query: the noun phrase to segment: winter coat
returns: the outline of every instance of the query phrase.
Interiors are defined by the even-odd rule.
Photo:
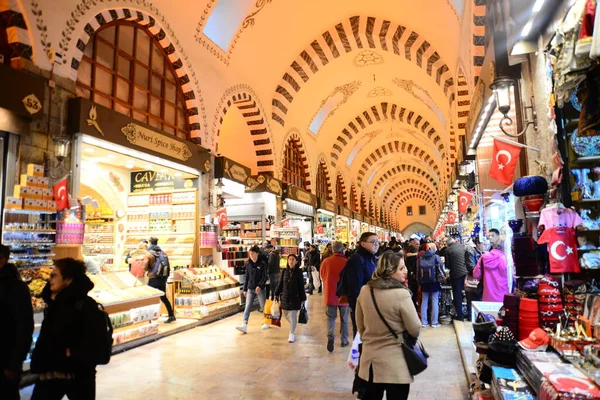
[[[494,249],[489,252],[482,255],[478,262],[473,274],[474,278],[481,280],[483,275],[483,292],[482,301],[503,302],[505,294],[510,293],[508,284],[507,265],[507,261],[503,252],[498,249]]]
[[[362,287],[370,281],[377,266],[377,261],[376,257],[361,246],[357,250],[348,260],[345,267],[349,293],[349,299],[352,306],[354,305],[360,293]]]
[[[320,270],[321,256],[319,252],[320,251],[317,251],[311,250],[308,257],[309,257],[308,266],[311,267],[315,267],[318,272]],[[310,273],[310,268],[309,271]]]
[[[436,257],[436,264],[440,271],[443,272],[443,266],[440,257],[433,252],[432,250],[428,250],[422,254],[419,258],[417,262],[417,281],[420,282],[423,275],[420,267],[420,263],[424,259],[428,259],[432,257]],[[437,282],[420,283],[421,289],[422,292],[431,293],[435,293],[441,291],[441,283]]]
[[[409,384],[413,382],[413,378],[409,372],[400,344],[405,330],[413,337],[418,337],[421,324],[409,290],[405,288],[403,283],[393,278],[372,280],[362,288],[356,306],[356,322],[363,344],[359,368],[359,377],[368,382],[370,368],[373,368],[373,383],[404,384]],[[388,323],[398,335],[399,339],[395,338],[381,320],[373,304],[370,291],[370,287],[374,287],[374,293],[379,309]]]
[[[472,274],[482,253],[477,250],[476,248],[470,247],[465,249],[465,258],[466,266],[468,273],[468,274]]]
[[[271,274],[280,273],[281,268],[280,267],[280,256],[278,251],[274,250],[269,253],[268,260],[268,273]]]
[[[306,301],[306,294],[304,288],[303,274],[299,267],[291,268],[288,265],[281,273],[278,286],[275,292],[275,297],[279,299],[282,309],[287,310],[300,310],[302,301]]]
[[[465,256],[465,246],[457,242],[451,244],[446,248],[445,255],[445,261],[446,269],[450,271],[450,278],[453,280],[464,277],[468,272],[466,267]]]
[[[259,258],[255,264],[250,258],[245,265],[246,270],[245,279],[243,290],[245,292],[249,290],[254,291],[258,286],[262,290],[265,288],[268,277],[268,273],[266,264]]]
[[[405,264],[408,272],[408,279],[411,284],[415,282],[418,282],[417,273],[417,253],[408,253],[406,256],[405,260]]]
[[[0,271],[0,313],[3,322],[0,329],[0,371],[7,369],[14,372],[20,372],[22,369],[22,364],[26,357],[30,349],[34,327],[33,312],[30,292],[28,286],[23,282],[17,269],[13,264],[6,264]]]
[[[74,372],[87,365],[85,360],[89,360],[88,354],[92,351],[85,339],[91,336],[87,330],[92,327],[85,323],[85,316],[97,310],[97,303],[86,294],[95,286],[86,275],[72,281],[70,285],[57,294],[53,300],[49,282],[43,290],[42,296],[47,305],[44,311],[44,318],[39,337],[32,355],[31,370],[35,373],[41,373],[53,371],[68,372]],[[67,349],[70,349],[70,358],[66,355]]]
[[[340,304],[338,296],[336,296],[336,291],[337,285],[340,279],[340,274],[346,265],[347,259],[342,253],[333,253],[333,255],[329,257],[322,262],[320,273],[321,279],[323,283],[323,296],[325,300],[325,304],[331,306],[347,306],[347,303]]]

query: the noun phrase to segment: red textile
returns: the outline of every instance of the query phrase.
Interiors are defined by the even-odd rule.
[[[580,266],[578,260],[576,237],[575,229],[569,228],[552,228],[545,230],[538,240],[539,244],[547,243],[550,263],[550,273],[580,273]]]
[[[345,267],[347,260],[345,256],[339,253],[335,253],[321,262],[320,273],[323,285],[323,295],[326,305],[335,306],[345,306],[349,303],[340,303],[336,293],[337,284],[340,278],[340,273]]]
[[[520,154],[521,148],[520,146],[514,145],[494,139],[494,154],[489,172],[489,176],[502,184],[509,185],[513,182],[513,178],[517,163]]]

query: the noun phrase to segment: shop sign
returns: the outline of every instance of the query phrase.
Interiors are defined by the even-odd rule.
[[[186,162],[192,155],[188,144],[180,142],[166,136],[143,127],[135,123],[130,123],[120,129],[130,143],[146,149],[155,151]]]
[[[352,218],[353,214],[351,210],[342,206],[339,206],[339,210],[338,214],[348,218]]]
[[[286,185],[286,197],[315,207],[317,203],[316,196],[297,187],[290,185]]]
[[[43,118],[42,110],[45,98],[46,84],[46,79],[36,75],[21,71],[0,63],[0,86],[2,89],[0,92],[0,107],[20,115],[33,118]]]
[[[319,196],[318,201],[318,208],[335,213],[337,212],[337,208],[334,202],[325,198]]]
[[[261,192],[269,192],[278,196],[282,196],[283,188],[282,182],[270,176],[260,174],[262,175],[253,176],[249,177],[246,182],[246,192],[260,193]]]
[[[215,161],[215,178],[226,178],[239,183],[246,185],[247,181],[250,176],[250,168],[244,166],[226,157],[217,157]]]
[[[68,129],[70,133],[80,133],[111,142],[118,145],[137,150],[205,172],[211,172],[212,157],[207,150],[189,141],[183,140],[173,135],[166,134],[120,113],[82,98],[78,98],[69,100],[69,112]]]
[[[190,189],[198,187],[198,179],[180,179],[168,174],[165,174],[150,170],[143,171],[131,172],[131,178],[130,189],[131,193],[169,191],[181,189]]]

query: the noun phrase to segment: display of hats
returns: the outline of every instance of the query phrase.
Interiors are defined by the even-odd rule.
[[[559,317],[563,311],[563,304],[561,296],[560,284],[559,279],[551,275],[545,275],[541,280],[538,287],[539,303],[539,327],[553,329],[559,321]]]
[[[499,326],[494,334],[490,335],[488,342],[490,349],[496,352],[505,353],[513,353],[517,344],[515,337],[512,332],[508,327],[504,326]]]
[[[539,327],[538,300],[532,299],[527,299],[525,298],[520,300],[519,311],[519,339],[522,340],[528,337],[531,332],[535,329]]]
[[[547,348],[550,341],[549,337],[544,330],[540,328],[535,328],[537,329],[532,330],[528,337],[518,343],[520,347],[526,350],[531,351],[546,351]]]
[[[525,176],[516,180],[513,185],[513,192],[515,196],[519,197],[535,195],[544,195],[548,190],[548,184],[545,178],[541,176]]]
[[[489,314],[481,312],[477,315],[476,321],[472,325],[474,333],[474,339],[476,343],[487,343],[491,334],[495,333],[497,327],[495,318]]]

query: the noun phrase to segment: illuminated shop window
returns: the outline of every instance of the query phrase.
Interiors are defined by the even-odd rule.
[[[87,45],[78,70],[77,83],[77,95],[130,117],[163,131],[185,139],[189,137],[188,115],[183,94],[173,67],[159,43],[146,28],[130,22],[119,22],[105,25],[96,32]]]
[[[203,34],[207,37],[225,52],[226,52],[239,27],[254,4],[254,0],[219,0],[211,12],[203,29]]]

